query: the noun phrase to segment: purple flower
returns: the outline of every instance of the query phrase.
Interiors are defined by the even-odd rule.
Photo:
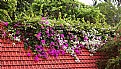
[[[58,56],[60,52],[61,51],[54,49],[52,49],[48,51],[50,55],[57,57],[58,57]]]
[[[84,38],[84,41],[88,41],[88,37],[86,35]]]
[[[62,49],[64,49],[65,45],[62,45]]]
[[[36,36],[38,40],[40,40],[41,34],[41,32],[39,32],[39,33],[34,36]]]
[[[61,27],[64,25],[60,24]]]
[[[98,40],[101,40],[101,36],[100,37],[99,35]]]
[[[45,44],[45,40],[41,40],[42,44]]]
[[[8,22],[4,22],[4,25],[7,26],[8,26]]]
[[[48,34],[47,33],[47,37],[50,37],[52,35]]]
[[[48,31],[47,29],[46,34],[49,34],[49,30]]]
[[[39,53],[36,55],[39,57],[43,56]]]
[[[49,24],[49,21],[46,21],[45,24]]]
[[[52,42],[51,41],[50,46],[55,45],[55,44],[56,43]]]
[[[73,36],[69,39],[74,39],[74,35],[71,35]]]
[[[73,50],[77,53],[75,54],[79,54],[80,53],[79,49],[77,49]]]
[[[16,24],[13,26],[16,27],[20,25]]]
[[[36,46],[35,50],[39,52],[41,52],[43,49],[42,45],[36,45]]]
[[[54,38],[54,40],[57,40],[57,38]]]
[[[16,36],[14,36],[14,39],[16,39]]]
[[[6,32],[3,32],[3,36],[5,37],[6,36]]]
[[[43,50],[40,55],[41,55],[41,57],[47,58],[47,55]]]
[[[75,40],[78,41],[79,41],[77,37]]]
[[[36,54],[34,58],[35,61],[39,61],[39,58]]]
[[[66,42],[65,46],[68,47],[68,44]]]
[[[26,55],[30,57],[31,55],[31,53],[29,53]]]
[[[64,42],[67,42],[67,40],[64,40]]]
[[[56,59],[59,55],[59,53],[55,53],[55,54]]]
[[[40,27],[43,29],[46,27],[42,26]]]
[[[43,55],[44,58],[47,58],[47,55]]]
[[[16,34],[20,34],[20,30],[19,32],[17,29]]]
[[[52,30],[51,31],[52,31],[52,34],[56,33]]]
[[[53,32],[52,34],[49,35],[54,36]]]
[[[63,50],[61,50],[62,55],[65,55],[65,51]]]
[[[64,38],[64,34],[60,34],[61,37]]]
[[[50,30],[53,31],[52,27],[50,27]]]
[[[60,54],[60,50],[56,50],[56,53]]]
[[[72,47],[71,49],[74,50],[76,48]]]
[[[51,49],[53,50],[49,50],[49,54],[53,56],[54,56],[55,52],[56,52],[55,49]]]
[[[59,56],[60,52],[60,50],[55,50],[55,57],[57,58]]]
[[[97,44],[94,46],[99,47],[99,45]]]
[[[57,42],[60,42],[59,38],[58,40],[57,38]]]
[[[106,43],[108,41],[104,40],[103,43]]]
[[[41,20],[46,20],[46,17],[42,17]]]
[[[78,44],[78,46],[81,46],[79,47],[84,48],[84,45],[82,44]]]
[[[63,45],[62,44],[62,49],[67,49],[67,46]]]

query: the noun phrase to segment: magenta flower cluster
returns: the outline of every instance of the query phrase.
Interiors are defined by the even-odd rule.
[[[24,43],[25,48],[30,48],[34,54],[35,58],[34,56],[35,61],[38,61],[40,57],[42,58],[46,58],[49,56],[47,55],[55,56],[56,58],[60,55],[64,55],[65,53],[69,53],[70,55],[74,57],[76,62],[80,62],[79,57],[78,59],[77,54],[80,54],[82,48],[86,48],[89,49],[90,52],[94,52],[102,45],[106,43],[103,41],[107,41],[107,38],[106,38],[103,40],[102,41],[103,36],[109,37],[104,34],[104,35],[97,36],[95,35],[98,34],[98,30],[94,29],[91,30],[91,32],[82,30],[81,33],[80,32],[78,36],[76,33],[72,33],[72,31],[68,31],[62,24],[58,27],[61,29],[57,29],[57,26],[53,26],[49,25],[50,23],[47,19],[46,17],[42,17],[40,22],[36,23],[26,23],[24,24],[20,22],[14,23],[13,22],[12,26],[8,24],[8,22],[4,22],[4,25],[7,27],[11,26],[11,27],[13,27],[8,30],[9,34],[8,35],[5,31],[3,34],[3,36],[7,36],[7,35],[12,39],[16,40],[17,41],[23,41]],[[33,55],[29,53],[26,55],[30,56]],[[95,34],[93,33],[97,33]]]

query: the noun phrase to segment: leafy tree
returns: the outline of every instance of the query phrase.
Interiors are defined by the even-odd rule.
[[[120,6],[121,4],[121,0],[92,0],[93,2],[94,7],[96,4],[97,6],[98,1],[104,2],[102,1],[107,2],[112,2],[110,3],[117,5],[115,6]]]
[[[65,0],[67,1],[63,0],[9,0],[7,1],[2,1],[6,4],[5,5],[0,2],[1,3],[0,5],[2,6],[1,11],[0,17],[1,17],[0,19],[4,21],[9,21],[20,20],[24,19],[22,20],[28,20],[28,19],[37,17],[41,16],[41,15],[52,19],[56,18],[57,19],[63,18],[61,19],[68,18],[73,19],[75,20],[80,19],[80,22],[83,17],[86,20],[84,21],[89,21],[91,23],[99,23],[97,22],[103,23],[105,20],[104,15],[101,14],[99,9],[92,6],[88,6],[81,3],[77,1],[73,0]]]
[[[100,10],[102,14],[104,14],[106,18],[106,21],[108,24],[115,25],[120,22],[121,16],[120,15],[121,11],[120,13],[121,9],[120,7],[116,7],[110,2],[102,2],[104,3],[100,3],[95,7],[99,7]]]
[[[57,18],[55,19],[63,18],[61,19],[68,18],[77,20],[79,17],[80,21],[82,17],[83,19],[84,17],[85,21],[88,21],[92,23],[100,22],[104,22],[105,21],[104,17],[98,8],[96,8],[92,6],[84,5],[84,4],[77,1],[71,0],[65,0],[67,1],[63,0],[35,0],[32,5],[33,5],[34,11],[35,12],[38,14],[41,12],[42,12],[42,15],[48,17],[52,19]]]
[[[0,20],[5,21],[12,22],[13,21],[24,20],[22,21],[30,19],[31,17],[35,17],[35,15],[31,6],[31,5],[33,1],[34,0],[3,0],[1,1],[0,2]]]

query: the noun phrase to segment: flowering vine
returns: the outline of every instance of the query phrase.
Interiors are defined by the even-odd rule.
[[[79,58],[78,58],[77,54],[80,54],[82,48],[86,48],[89,49],[90,52],[95,53],[97,50],[98,49],[105,44],[107,40],[112,34],[106,33],[104,31],[108,29],[99,29],[93,28],[89,30],[84,30],[74,31],[68,30],[72,28],[71,27],[65,28],[64,29],[64,25],[60,24],[59,26],[51,26],[49,21],[46,17],[42,17],[40,22],[35,23],[31,22],[24,23],[22,22],[17,22],[8,24],[7,22],[4,22],[5,26],[8,28],[7,32],[5,32],[4,31],[3,36],[9,36],[10,38],[11,39],[17,41],[23,41],[24,43],[25,48],[30,48],[35,54],[35,61],[38,61],[40,56],[42,58],[47,58],[47,54],[57,57],[61,54],[64,55],[65,53],[69,53],[74,58],[76,62],[80,62]],[[43,48],[48,48],[48,50],[47,51]],[[31,54],[29,53],[26,55],[31,56]],[[111,32],[111,30],[108,31]],[[8,33],[8,35],[5,34]],[[98,35],[99,33],[100,35]],[[100,33],[101,31],[101,34]]]

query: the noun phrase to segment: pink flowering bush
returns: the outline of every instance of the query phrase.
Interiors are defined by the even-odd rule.
[[[78,58],[77,54],[80,54],[82,48],[87,48],[90,52],[94,53],[105,44],[109,37],[111,37],[113,34],[114,33],[110,34],[110,32],[115,32],[110,29],[103,28],[105,29],[97,28],[89,28],[91,29],[83,28],[83,29],[72,26],[74,25],[70,26],[69,24],[64,24],[65,22],[60,24],[49,21],[46,17],[42,17],[40,21],[38,22],[19,22],[9,23],[9,24],[6,22],[4,23],[6,27],[7,28],[8,28],[7,32],[5,32],[4,35],[5,36],[9,36],[10,38],[11,39],[17,41],[23,41],[24,43],[25,49],[26,49],[30,48],[34,54],[35,58],[34,57],[35,61],[38,61],[39,57],[43,58],[47,58],[48,56],[48,54],[53,56],[58,57],[60,54],[65,55],[63,54],[68,53],[73,57],[74,57],[76,62],[80,62],[79,58]],[[26,55],[31,56],[31,54],[29,53]],[[45,48],[48,48],[46,52]],[[74,32],[74,29],[78,29],[76,30]],[[108,32],[105,31],[109,30],[108,31]],[[7,35],[5,35],[5,34],[9,34]]]

